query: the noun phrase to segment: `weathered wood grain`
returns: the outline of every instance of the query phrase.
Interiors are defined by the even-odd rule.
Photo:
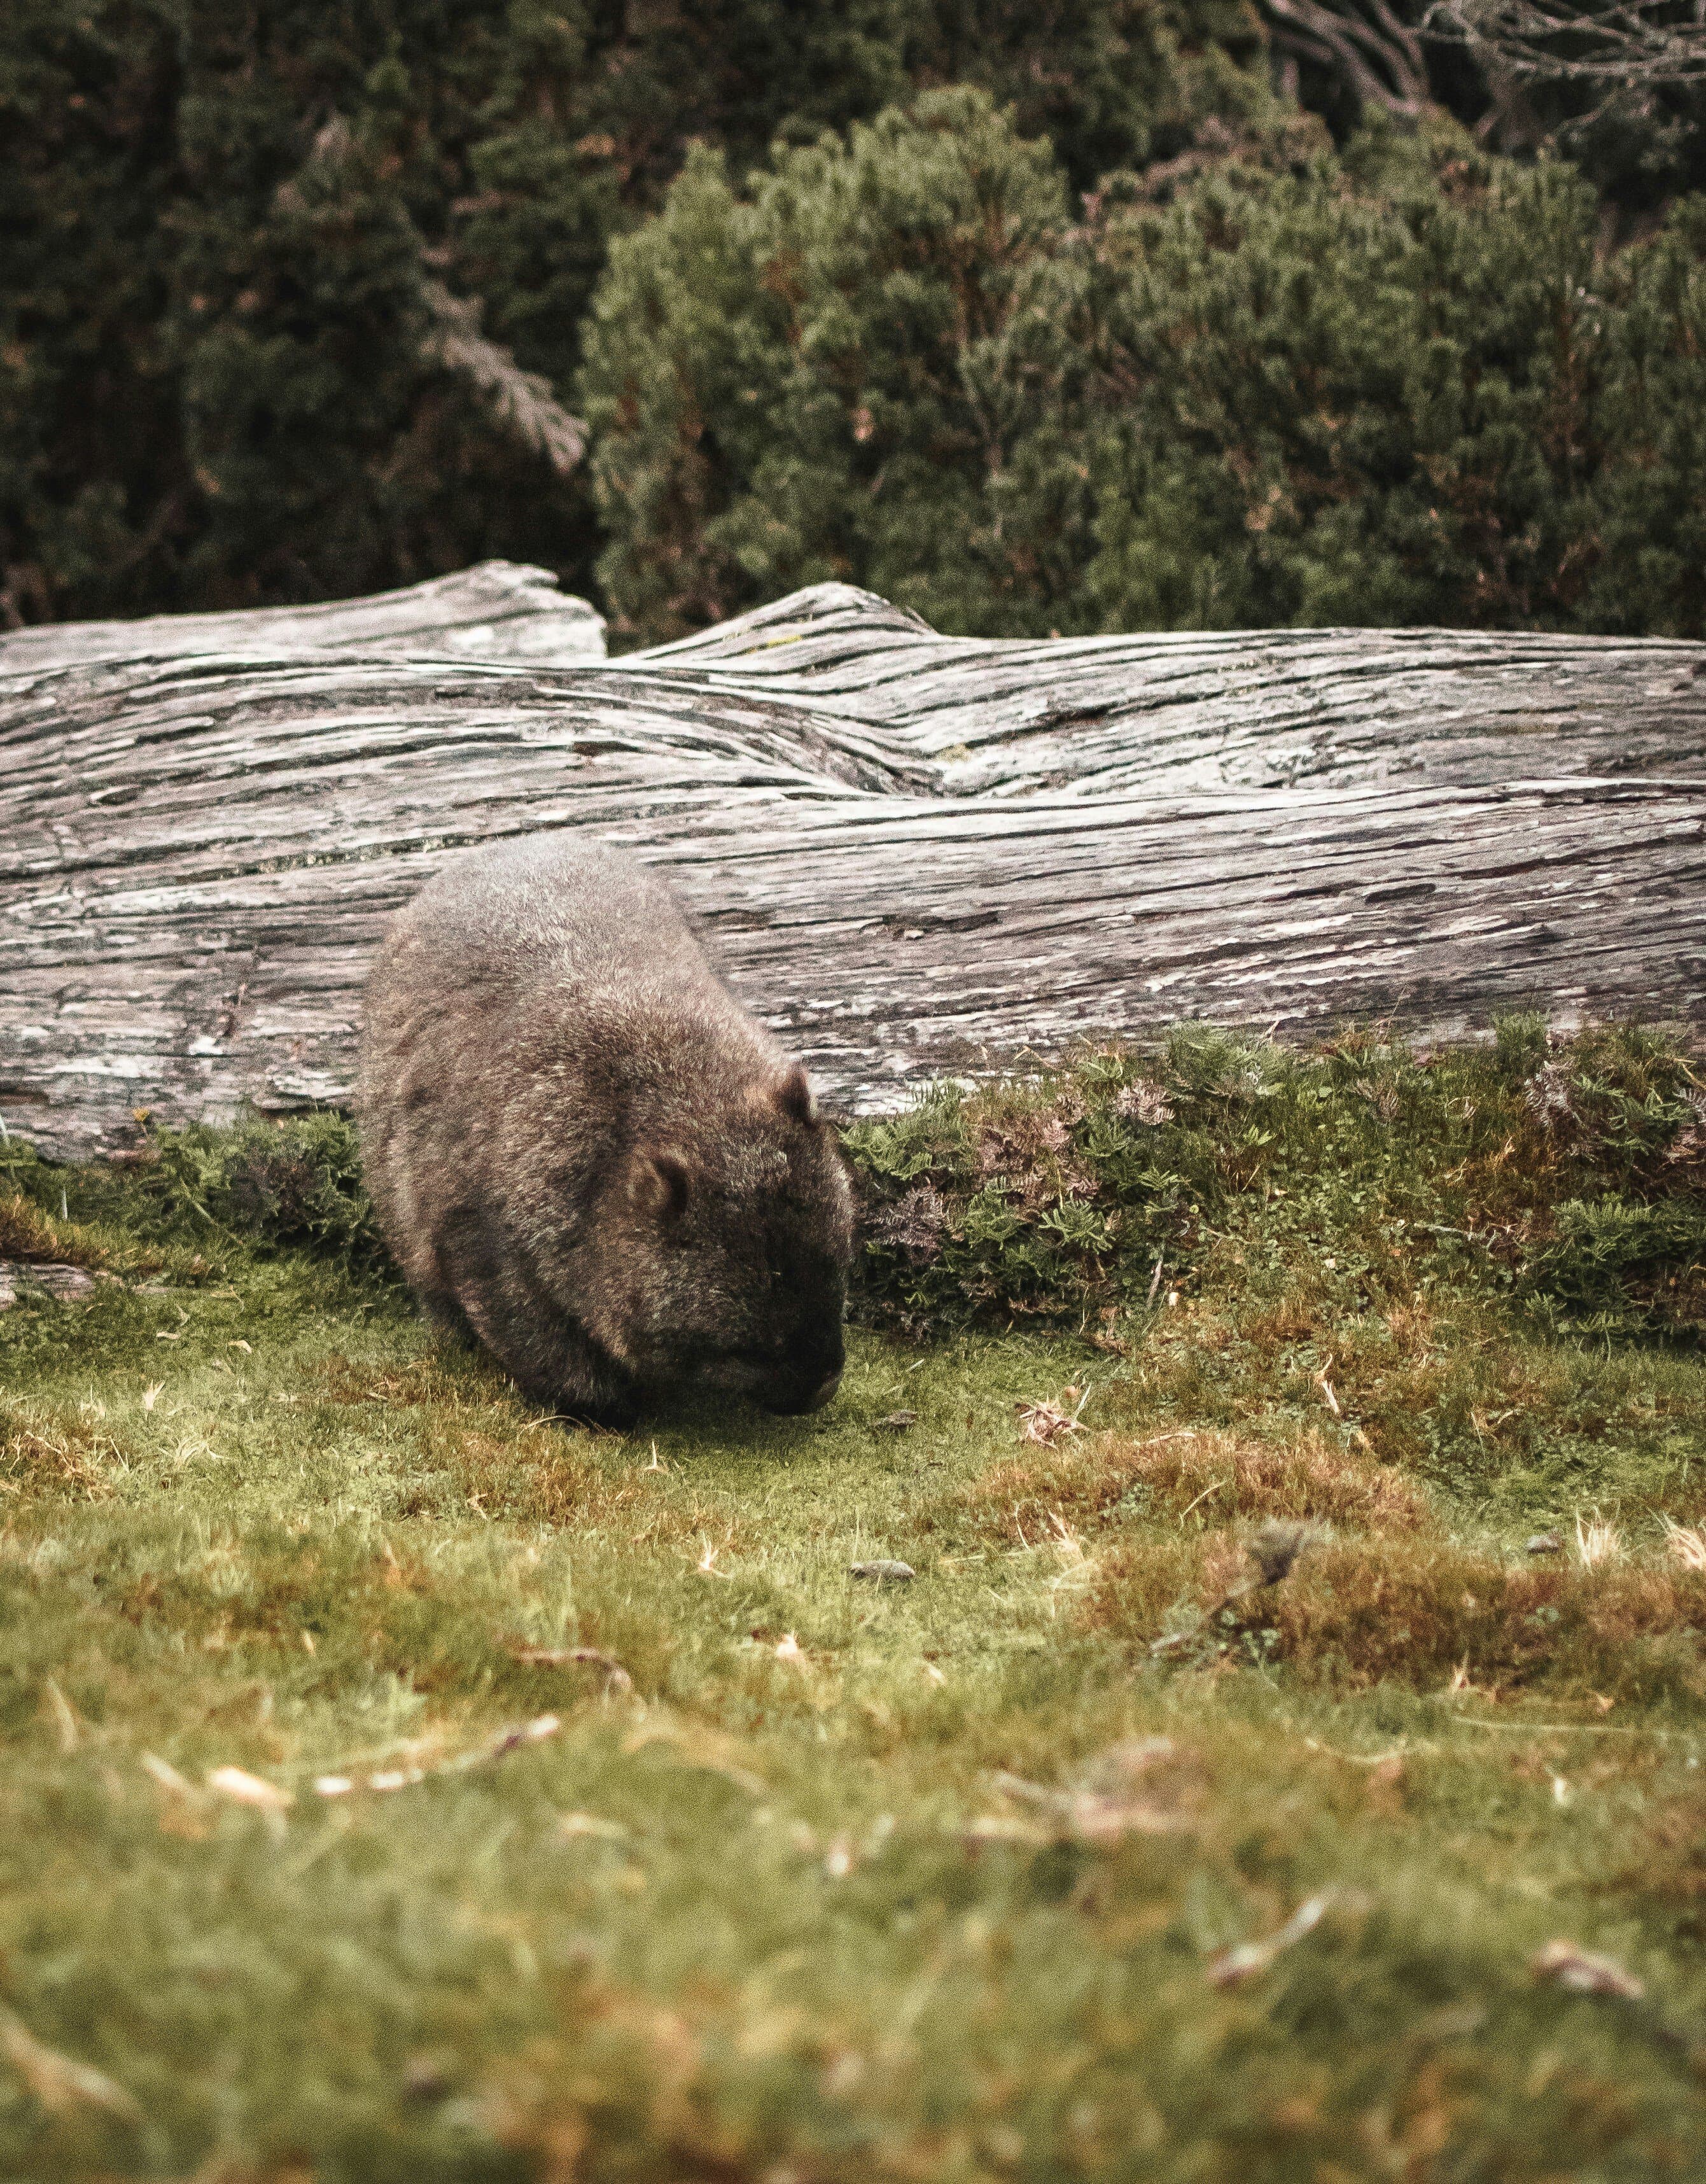
[[[1392,1013],[1427,1037],[1459,1036],[1500,1009],[1538,1003],[1560,1022],[1612,1013],[1706,1019],[1706,645],[1369,630],[1166,635],[1001,645],[943,638],[867,593],[823,585],[676,645],[607,662],[559,665],[563,604],[536,573],[490,566],[434,588],[324,611],[307,643],[284,628],[240,646],[146,623],[126,653],[114,625],[0,638],[0,1117],[57,1155],[119,1141],[137,1107],[175,1122],[347,1098],[362,975],[386,916],[460,844],[544,827],[584,827],[663,863],[736,987],[850,1106],[892,1105],[917,1080],[1193,1016],[1298,1034],[1354,1014]],[[320,643],[336,612],[359,633]],[[515,610],[473,612],[496,589]]]
[[[368,598],[296,607],[44,626],[0,635],[0,664],[8,675],[37,665],[51,670],[103,660],[211,655],[276,657],[358,649],[366,656],[410,657],[426,652],[453,658],[516,659],[560,665],[605,657],[604,622],[588,602],[561,593],[550,571],[524,565],[491,561],[441,579]]]

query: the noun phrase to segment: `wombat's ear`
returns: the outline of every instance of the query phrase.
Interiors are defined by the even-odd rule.
[[[641,1151],[636,1155],[630,1176],[630,1193],[636,1209],[666,1226],[677,1222],[686,1210],[691,1194],[690,1172],[685,1161],[677,1153],[667,1150]]]
[[[806,1072],[801,1065],[794,1064],[776,1088],[774,1095],[777,1106],[783,1112],[804,1126],[814,1126],[819,1118],[817,1103]]]

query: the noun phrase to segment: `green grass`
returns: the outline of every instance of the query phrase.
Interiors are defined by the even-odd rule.
[[[1549,1052],[1520,1024],[1494,1049],[1421,1061],[1373,1036],[1301,1058],[1183,1035],[1163,1056],[1090,1058],[1066,1080],[951,1100],[855,1134],[871,1240],[844,1395],[806,1421],[688,1407],[624,1440],[542,1423],[477,1356],[436,1345],[375,1261],[341,1125],[160,1140],[122,1169],[53,1171],[14,1149],[0,1184],[0,1257],[73,1257],[112,1275],[85,1305],[23,1299],[0,1326],[0,2175],[217,2180],[1438,2180],[1688,2177],[1706,2153],[1706,1591],[1666,1531],[1706,1518],[1698,1064],[1636,1034]],[[1575,1993],[1530,1968],[1560,1937],[1615,1960],[1645,1993]],[[1311,1529],[1292,1574],[1251,1590],[1246,1540],[1276,1517]],[[1270,1936],[1324,1891],[1320,1921],[1239,1982],[1216,1980],[1222,1951]],[[290,1796],[270,1811],[207,1786],[231,1766]],[[884,1556],[914,1565],[912,1585],[873,1589],[847,1565]],[[1618,1549],[1583,1568],[1576,1520],[1614,1527]],[[1040,1442],[1018,1407],[1041,1401],[1078,1420]],[[494,1754],[505,1733],[550,1714],[556,1731]],[[1530,1558],[1527,1535],[1551,1528],[1566,1552]]]

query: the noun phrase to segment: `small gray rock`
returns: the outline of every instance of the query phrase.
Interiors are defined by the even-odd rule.
[[[20,1295],[44,1294],[61,1302],[85,1301],[96,1288],[95,1279],[81,1268],[58,1262],[0,1261],[0,1312],[18,1303]]]
[[[850,1574],[856,1579],[879,1583],[905,1583],[912,1581],[916,1574],[911,1566],[900,1560],[878,1559],[852,1563],[850,1567]]]
[[[1525,1551],[1532,1557],[1563,1552],[1564,1541],[1555,1531],[1533,1534],[1525,1542]]]
[[[907,1431],[917,1421],[917,1412],[913,1410],[901,1409],[890,1413],[877,1421],[878,1429],[893,1431],[897,1433]]]

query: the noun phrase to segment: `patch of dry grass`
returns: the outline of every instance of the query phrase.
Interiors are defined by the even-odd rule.
[[[29,1263],[55,1262],[92,1268],[104,1264],[104,1256],[94,1240],[72,1223],[58,1222],[22,1193],[14,1190],[9,1195],[0,1193],[0,1259]]]
[[[1223,1239],[1205,1257],[1201,1290],[1158,1316],[1128,1368],[1107,1390],[1101,1410],[1137,1433],[1172,1422],[1273,1432],[1280,1419],[1294,1432],[1305,1423],[1391,1472],[1458,1492],[1560,1465],[1579,1478],[1601,1450],[1619,1458],[1608,1489],[1686,1522],[1706,1502],[1706,1474],[1692,1455],[1700,1446],[1699,1397],[1692,1370],[1615,1346],[1547,1340],[1514,1318],[1507,1301],[1473,1287],[1432,1289],[1378,1304],[1338,1267],[1330,1230],[1266,1269],[1261,1284],[1251,1284],[1249,1245]]]
[[[310,1399],[348,1408],[366,1405],[404,1422],[424,1441],[469,1508],[480,1516],[573,1528],[584,1537],[618,1534],[633,1544],[686,1542],[711,1525],[725,1539],[732,1536],[725,1515],[710,1504],[679,1496],[659,1496],[634,1443],[539,1416],[519,1404],[490,1362],[459,1349],[441,1348],[394,1367],[375,1368],[337,1353],[320,1362],[309,1382]],[[407,1515],[424,1513],[426,1501],[404,1507]]]
[[[1313,1520],[1358,1529],[1412,1532],[1430,1520],[1426,1497],[1398,1471],[1334,1444],[1323,1431],[1306,1427],[1289,1439],[1265,1440],[1220,1429],[1174,1429],[1140,1439],[1111,1431],[1090,1434],[999,1463],[960,1492],[958,1507],[980,1533],[1021,1546],[1033,1543],[1058,1520],[1079,1530],[1135,1522],[1179,1523],[1195,1515],[1200,1530],[1236,1519],[1270,1517]]]
[[[1469,1688],[1495,1696],[1568,1685],[1610,1699],[1706,1698],[1706,1573],[1656,1558],[1609,1558],[1589,1565],[1559,1557],[1509,1563],[1433,1534],[1318,1541],[1282,1584],[1256,1590],[1207,1624],[1193,1658],[1212,1651],[1235,1662],[1254,1657],[1277,1663],[1303,1680],[1346,1692],[1389,1682],[1421,1689]],[[1208,1611],[1234,1588],[1244,1549],[1237,1536],[1224,1533],[1157,1557],[1149,1543],[1114,1546],[1101,1559],[1083,1612],[1095,1627],[1151,1641],[1182,1592]]]
[[[356,1361],[338,1351],[319,1360],[306,1378],[303,1392],[308,1400],[346,1406],[375,1403],[412,1408],[430,1405],[454,1413],[499,1406],[507,1388],[494,1368],[487,1368],[484,1360],[450,1356],[447,1351],[430,1351],[399,1363],[377,1364]]]
[[[95,1421],[18,1398],[0,1396],[0,1495],[55,1495],[83,1501],[103,1500],[114,1491],[114,1472],[126,1468],[126,1456],[116,1440]]]
[[[689,1496],[659,1496],[646,1475],[643,1455],[630,1443],[616,1443],[606,1451],[552,1426],[516,1435],[468,1425],[448,1427],[438,1443],[440,1453],[477,1512],[574,1529],[583,1536],[621,1536],[633,1546],[685,1544],[712,1527],[722,1541],[734,1546],[742,1527],[731,1526],[726,1508]]]

